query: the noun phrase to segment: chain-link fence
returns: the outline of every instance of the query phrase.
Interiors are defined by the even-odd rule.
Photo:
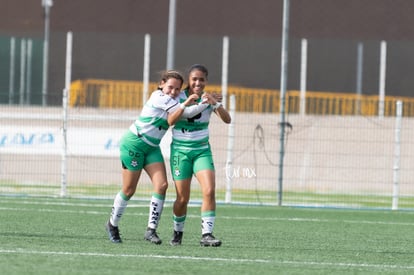
[[[115,81],[142,81],[144,72],[145,34],[151,35],[149,81],[157,82],[160,70],[165,69],[167,41],[166,29],[167,1],[156,3],[150,1],[117,7],[109,18],[107,11],[111,5],[104,1],[89,14],[91,7],[76,1],[58,2],[52,10],[47,107],[38,107],[42,102],[42,72],[43,50],[41,30],[21,31],[6,30],[0,37],[0,130],[0,187],[3,194],[58,196],[61,192],[61,164],[62,91],[65,85],[66,26],[73,26],[72,80],[99,79]],[[389,9],[390,1],[291,0],[291,25],[289,43],[288,90],[323,93],[337,102],[338,93],[367,96],[379,96],[383,84],[385,96],[395,97],[400,96],[411,97],[414,80],[411,76],[414,62],[414,36],[407,27],[410,20],[403,16],[414,10],[414,4],[401,0]],[[395,137],[396,117],[366,115],[359,113],[344,116],[318,112],[323,106],[315,102],[313,113],[299,114],[297,105],[287,109],[288,122],[294,127],[287,133],[283,187],[283,204],[365,207],[391,207],[393,174],[399,170],[400,208],[412,208],[413,186],[413,120],[408,116],[402,118],[400,168],[394,165],[396,145]],[[192,0],[178,1],[175,68],[184,72],[193,63],[203,63],[210,69],[209,84],[218,86],[222,83],[223,37],[229,37],[228,83],[235,86],[256,89],[279,89],[281,70],[281,1],[268,1],[262,4],[247,0],[238,1],[238,7],[223,1],[197,2],[203,12],[196,23],[191,15]],[[234,202],[276,203],[279,187],[279,114],[258,112],[252,107],[253,112],[237,112],[235,116],[235,134],[232,168],[227,165],[227,128],[212,119],[211,140],[217,164],[218,198],[223,201],[227,182],[231,179]],[[69,108],[67,194],[71,196],[110,197],[120,188],[120,169],[117,144],[119,137],[136,117],[140,110],[78,106]],[[148,8],[160,5],[152,15],[130,16],[130,21],[123,20],[122,14],[139,13],[145,2]],[[147,196],[151,186],[144,175],[138,196]],[[65,25],[62,15],[65,10],[72,10],[73,24]],[[107,29],[97,23],[113,22]],[[299,95],[295,92],[295,102],[300,102]],[[212,13],[218,18],[206,20]],[[381,79],[381,69],[385,70],[385,78]],[[89,19],[83,16],[82,10],[90,15]],[[270,106],[272,110],[278,110],[280,106]],[[193,185],[197,199],[197,183]],[[396,6],[402,15],[397,17]],[[243,101],[240,94],[235,101]],[[381,48],[386,41],[386,52]],[[303,46],[306,38],[306,52]]]
[[[279,186],[280,164],[278,114],[242,113],[238,111],[233,118],[234,135],[233,146],[229,147],[229,128],[213,117],[210,128],[212,145],[216,165],[218,200],[224,202],[226,190],[230,187],[232,202],[278,204],[278,193],[283,191],[283,204],[344,207],[376,207],[391,208],[395,182],[399,187],[399,208],[412,208],[414,192],[412,159],[414,155],[414,119],[402,117],[401,135],[398,143],[395,137],[397,126],[396,117],[331,116],[289,115],[287,119],[289,123],[286,139],[283,187]],[[0,188],[2,194],[57,196],[62,194],[74,197],[111,197],[121,186],[121,166],[118,155],[120,137],[140,112],[118,109],[70,108],[67,135],[68,142],[65,179],[62,183],[63,145],[61,108],[26,108],[6,107],[0,113],[1,124],[0,149]],[[138,198],[145,198],[150,195],[151,183],[144,175],[139,184]],[[171,137],[167,134],[161,145],[168,165],[169,157],[169,142]],[[200,199],[199,187],[194,181],[192,200]],[[174,198],[174,186],[170,185],[168,199]],[[400,148],[400,155],[396,154],[396,148]],[[229,149],[233,157],[228,159]]]

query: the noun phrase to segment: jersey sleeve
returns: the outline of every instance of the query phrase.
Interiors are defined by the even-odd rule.
[[[168,95],[166,95],[161,91],[155,91],[151,96],[152,107],[164,110],[168,112],[170,112],[170,109],[174,107],[178,107],[179,105],[178,101]]]
[[[193,117],[198,114],[205,110],[209,105],[210,104],[203,104],[199,103],[201,104],[192,105],[185,108],[183,114],[180,116],[183,118],[189,118]],[[168,113],[172,113],[176,111],[179,107],[179,105],[175,105],[177,106],[173,106],[170,110],[169,108]]]
[[[184,111],[182,115],[183,118],[189,118],[193,117],[198,114],[205,110],[209,105],[210,104],[196,104],[198,105],[193,105],[188,107],[184,109]]]

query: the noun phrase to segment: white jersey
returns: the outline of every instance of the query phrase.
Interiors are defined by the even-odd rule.
[[[174,126],[172,130],[172,142],[173,146],[177,149],[203,149],[208,148],[209,136],[209,131],[208,127],[213,108],[209,105],[200,112],[192,117],[188,118],[181,117]],[[184,102],[188,97],[188,90],[183,90],[176,99],[176,100],[180,102]],[[199,100],[201,100],[201,96]]]
[[[167,120],[168,116],[168,112],[173,108],[179,105],[178,101],[168,95],[164,94],[161,90],[155,90],[151,95],[149,99],[145,104],[138,119],[130,126],[130,130],[135,134],[141,137],[144,141],[150,145],[154,146],[158,146],[169,127],[168,121]]]

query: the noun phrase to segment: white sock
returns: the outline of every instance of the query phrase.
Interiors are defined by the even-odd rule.
[[[119,221],[121,218],[127,206],[129,198],[120,191],[116,196],[114,200],[114,204],[113,205],[111,214],[110,219],[111,224],[116,227],[118,226]]]
[[[202,235],[209,233],[211,234],[213,232],[215,221],[215,211],[208,211],[202,213],[201,222]]]
[[[159,194],[155,193],[151,196],[151,200],[149,209],[148,228],[155,229],[157,229],[161,216],[164,204],[165,198],[165,197]]]
[[[178,217],[174,215],[173,218],[173,227],[174,231],[178,232],[182,232],[184,231],[184,227],[186,216],[186,215]]]

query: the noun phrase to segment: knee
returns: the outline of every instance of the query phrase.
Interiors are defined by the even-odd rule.
[[[214,198],[215,194],[215,188],[213,186],[209,186],[203,189],[203,196],[206,197],[210,198]]]
[[[160,185],[160,188],[163,192],[164,190],[164,194],[167,190],[168,188],[168,182],[166,181],[164,182]]]
[[[123,194],[130,198],[134,195],[135,191],[135,189],[129,188],[125,189],[122,190]]]
[[[160,194],[165,194],[168,188],[168,182],[164,181],[166,182],[158,183],[155,185],[155,191]]]
[[[188,204],[189,200],[190,199],[184,196],[181,196],[177,195],[176,200],[177,201],[175,201],[177,205],[179,205],[183,206]]]

